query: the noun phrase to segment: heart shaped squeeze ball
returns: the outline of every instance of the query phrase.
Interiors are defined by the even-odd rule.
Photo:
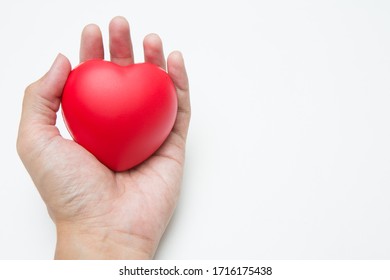
[[[168,74],[160,68],[150,63],[135,64],[127,66],[120,66],[104,60],[91,60],[81,64],[71,71],[64,88],[62,99],[62,111],[65,123],[74,140],[90,152],[101,162],[114,171],[122,171],[132,168],[150,157],[162,144],[168,136],[175,122],[177,111],[177,99],[175,87]]]

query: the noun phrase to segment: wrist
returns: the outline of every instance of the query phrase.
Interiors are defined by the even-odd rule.
[[[57,225],[57,241],[55,255],[54,259],[152,259],[156,248],[152,243],[152,242],[143,238],[118,231],[102,228],[87,228],[65,223],[66,224]]]

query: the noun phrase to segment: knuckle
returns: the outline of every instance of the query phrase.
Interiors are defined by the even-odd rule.
[[[35,91],[36,85],[37,82],[33,82],[35,83],[32,83],[25,88],[25,95],[29,95],[33,92]]]
[[[25,95],[29,95],[33,94],[33,93],[38,91],[38,90],[41,86],[42,85],[41,82],[42,78],[28,85],[25,89]]]

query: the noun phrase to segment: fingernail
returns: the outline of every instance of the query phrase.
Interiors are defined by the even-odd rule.
[[[58,53],[53,63],[52,64],[51,68],[50,69],[50,70],[54,69],[57,65],[59,61],[63,55],[60,53]]]

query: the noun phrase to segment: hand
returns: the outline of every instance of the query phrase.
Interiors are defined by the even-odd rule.
[[[47,207],[50,216],[56,225],[57,233],[56,259],[147,259],[152,258],[173,212],[179,195],[184,163],[186,138],[190,119],[190,106],[188,81],[182,55],[178,52],[172,52],[167,59],[168,73],[176,87],[178,102],[177,119],[169,136],[157,152],[143,163],[127,171],[121,172],[114,172],[106,167],[85,149],[73,141],[62,138],[56,126],[56,114],[60,106],[62,91],[71,68],[68,59],[62,55],[58,55],[50,70],[39,80],[27,87],[25,93],[17,143],[17,150]],[[111,61],[120,65],[128,65],[134,63],[133,52],[128,23],[123,17],[115,17],[109,25],[109,34]],[[80,62],[92,59],[104,59],[102,36],[99,28],[95,25],[88,25],[83,30],[81,39]],[[143,45],[145,60],[166,69],[161,40],[157,35],[152,34],[145,37]]]

